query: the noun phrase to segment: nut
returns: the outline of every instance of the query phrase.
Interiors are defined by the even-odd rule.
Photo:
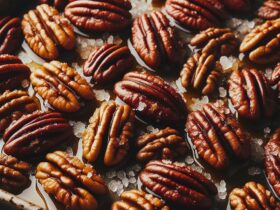
[[[270,0],[268,1],[264,1],[262,6],[258,9],[257,14],[258,17],[263,19],[270,20],[280,18],[280,4],[279,0]]]
[[[20,193],[29,186],[31,182],[28,177],[28,173],[31,169],[31,165],[26,162],[18,160],[17,158],[8,155],[2,154],[0,154],[0,188],[13,193],[18,194]]]
[[[19,49],[21,45],[23,38],[20,26],[20,20],[19,18],[7,17],[1,18],[0,16],[0,38],[1,36],[0,45],[0,54],[4,54],[13,53]]]
[[[17,157],[24,159],[32,158],[43,154],[54,148],[63,142],[66,142],[72,135],[72,128],[60,113],[54,112],[33,112],[32,114],[26,115],[22,117],[18,120],[13,122],[5,131],[3,138],[5,144],[3,148],[5,153]]]
[[[243,15],[249,12],[251,12],[250,11],[252,7],[250,0],[222,0],[222,2],[228,10],[233,11],[231,12],[235,15]]]
[[[166,128],[161,130],[155,133],[148,133],[141,136],[136,140],[136,146],[139,150],[136,157],[138,161],[142,162],[146,162],[150,160],[159,159],[166,159],[173,160],[186,154],[188,149],[187,142],[180,136],[178,131],[169,127]]]
[[[120,46],[112,44],[106,44],[101,47],[93,51],[85,63],[83,69],[84,75],[88,76],[92,76],[94,81],[98,83],[109,83],[116,80],[129,70],[133,65],[134,59],[129,50],[127,46]]]
[[[157,11],[150,14],[151,15],[144,14],[141,16],[136,18],[133,23],[131,40],[133,46],[140,57],[150,68],[156,69],[162,66],[167,63],[173,64],[177,64],[180,60],[178,55],[180,48],[178,41],[178,37],[174,28],[175,27],[170,26],[169,21],[165,15],[161,11]]]
[[[87,160],[91,162],[95,162],[102,153],[101,149],[105,148],[104,157],[104,164],[107,166],[114,166],[124,161],[128,154],[130,141],[133,135],[134,119],[134,113],[130,107],[126,105],[118,105],[112,101],[110,102],[104,102],[100,108],[96,109],[94,114],[89,121],[89,125],[83,134],[83,157]],[[104,148],[104,144],[108,143]]]
[[[257,64],[266,64],[278,62],[280,61],[280,49],[279,51],[280,43],[280,32],[279,34],[280,26],[280,19],[275,19],[277,20],[269,20],[264,23],[263,24],[256,27],[247,35],[245,37],[242,42],[240,46],[240,52],[249,54],[249,59],[253,62]]]
[[[84,0],[80,1],[76,1],[69,4],[67,6],[65,9],[65,15],[72,23],[74,25],[83,30],[95,32],[113,32],[122,31],[126,29],[130,26],[132,17],[129,11],[132,8],[129,0]]]
[[[122,81],[115,84],[114,89],[115,94],[123,101],[132,107],[138,113],[144,118],[155,123],[163,125],[164,124],[170,124],[173,126],[180,126],[185,119],[186,113],[186,107],[184,102],[181,96],[177,91],[161,78],[153,75],[146,72],[138,73],[140,72],[130,72],[125,75]]]
[[[69,67],[66,63],[62,63],[58,61],[52,61],[52,62],[44,64],[42,68],[39,68],[32,72],[30,79],[35,91],[54,108],[60,111],[65,112],[75,112],[80,110],[81,106],[78,99],[89,100],[94,100],[94,94],[92,89],[85,79],[79,75],[77,71],[73,68]]]
[[[226,169],[230,166],[230,162],[233,156],[237,161],[243,161],[248,159],[250,154],[250,143],[248,138],[245,134],[237,120],[230,115],[231,114],[226,114],[226,108],[223,106],[218,106],[208,103],[203,106],[201,110],[194,111],[188,115],[186,126],[186,130],[190,139],[194,145],[198,154],[203,160],[205,162],[211,166],[216,169],[222,170]]]
[[[97,210],[97,202],[93,195],[101,195],[107,193],[107,188],[101,176],[99,176],[95,170],[91,165],[85,164],[76,157],[71,156],[64,152],[60,151],[56,151],[46,155],[46,160],[49,162],[42,162],[37,166],[36,175],[35,175],[39,182],[44,188],[46,192],[52,196],[54,196],[56,200],[64,205],[68,209],[72,209]]]
[[[76,1],[74,0],[39,0],[39,3],[42,4],[46,4],[53,5],[56,9],[61,10],[63,10],[65,6],[71,2]]]
[[[148,194],[142,191],[136,190],[129,190],[131,191],[126,191],[121,194],[121,200],[119,201],[114,202],[113,206],[112,206],[111,210],[136,210],[140,209],[151,210],[169,210],[169,207],[165,205],[163,201],[155,197],[151,194]]]
[[[270,84],[274,86],[275,85],[276,85],[278,94],[278,99],[280,99],[280,63],[278,63],[275,68],[270,79]]]
[[[246,119],[253,120],[259,120],[263,117],[267,118],[271,118],[273,116],[276,106],[275,93],[269,84],[266,78],[263,73],[255,69],[249,69],[245,68],[240,71],[234,71],[230,77],[228,84],[229,96],[234,107],[237,111],[240,116]]]
[[[75,36],[73,27],[70,25],[66,19],[62,17],[56,9],[46,4],[38,5],[35,10],[30,10],[28,13],[24,15],[21,25],[25,39],[32,50],[38,55],[46,60],[50,60],[57,59],[59,55],[59,47],[68,50],[72,50],[75,46]]]
[[[162,161],[150,161],[146,166],[139,176],[144,186],[154,193],[162,198],[169,203],[176,205],[185,209],[211,209],[212,203],[211,196],[215,195],[217,192],[215,185],[201,174],[195,171],[190,167],[184,166],[180,166]]]
[[[230,205],[232,209],[233,210],[239,210],[256,209],[275,210],[279,210],[280,208],[280,204],[272,194],[262,185],[258,183],[254,182],[247,182],[243,188],[236,188],[230,193],[229,198]]]

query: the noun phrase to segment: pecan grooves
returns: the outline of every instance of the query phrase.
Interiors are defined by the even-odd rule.
[[[276,90],[278,93],[278,101],[280,98],[280,63],[278,63],[275,68],[271,76],[270,81],[270,83],[273,87],[274,85],[276,86]]]
[[[280,18],[280,4],[279,0],[267,0],[269,1],[264,1],[262,6],[258,9],[257,14],[257,16],[263,19],[269,20],[274,19]]]

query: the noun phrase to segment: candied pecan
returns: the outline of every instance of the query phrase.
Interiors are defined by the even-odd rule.
[[[254,28],[243,40],[240,46],[240,52],[249,54],[249,59],[253,62],[259,64],[267,64],[276,62],[280,61],[280,25],[280,19],[275,19],[277,20],[269,20],[265,22],[265,23]]]
[[[46,4],[38,5],[35,10],[31,10],[26,14],[24,16],[21,24],[24,36],[27,42],[30,47],[36,54],[45,59],[50,60],[58,58],[59,54],[59,48],[70,50],[75,47],[75,36],[73,27],[69,24],[66,18],[62,17],[56,9]]]
[[[272,210],[280,210],[280,204],[272,194],[271,192],[267,190],[264,186],[258,183],[252,181],[247,183],[246,183],[243,188],[236,188],[230,193],[229,198],[230,205],[232,210],[245,210],[250,209],[255,210],[259,209]]]
[[[56,200],[64,205],[68,209],[72,209],[97,210],[97,202],[93,195],[101,195],[107,193],[107,188],[101,176],[96,173],[95,169],[91,165],[85,164],[76,157],[70,155],[65,152],[60,151],[56,151],[46,155],[46,160],[49,162],[42,162],[37,166],[36,175],[35,175],[39,182],[44,188],[47,193],[55,197]]]
[[[165,15],[161,11],[157,11],[150,14],[151,15],[144,14],[141,16],[136,18],[133,23],[131,40],[133,46],[140,57],[150,68],[156,69],[166,63],[175,64],[179,62],[179,48],[178,38],[175,31],[174,27],[170,26],[169,21]]]
[[[190,139],[194,145],[199,156],[208,164],[213,167],[217,169],[226,169],[230,166],[230,161],[236,160],[241,161],[248,159],[249,155],[250,155],[249,150],[250,143],[248,138],[245,134],[237,120],[231,115],[226,113],[226,108],[222,106],[221,107],[208,103],[203,106],[201,110],[194,111],[188,115],[188,118],[186,124],[186,130]]]
[[[83,0],[81,1],[75,1],[67,5],[65,9],[65,15],[72,23],[74,25],[83,30],[89,31],[100,32],[113,32],[122,31],[126,29],[130,26],[132,17],[129,11],[131,8],[131,4],[129,0]]]
[[[278,99],[280,99],[280,63],[278,63],[275,68],[270,79],[270,84],[274,86],[275,84],[277,87],[278,95]]]
[[[42,4],[48,4],[53,5],[56,9],[60,10],[64,9],[64,8],[67,4],[71,2],[76,1],[77,0],[39,0],[39,3]]]
[[[0,154],[0,188],[13,193],[19,193],[21,192],[29,186],[31,182],[30,181],[28,177],[28,173],[31,169],[31,165],[26,162],[18,160],[17,158],[8,155],[2,154]]]
[[[88,76],[92,76],[95,82],[100,83],[108,83],[113,81],[120,77],[132,67],[134,59],[129,50],[127,46],[120,46],[112,44],[106,44],[101,47],[93,51],[85,63],[83,69],[84,75]]]
[[[129,105],[134,109],[144,118],[151,121],[158,123],[167,124],[171,124],[174,126],[180,126],[185,119],[186,113],[186,106],[181,96],[177,91],[161,78],[153,75],[146,72],[138,73],[140,72],[129,72],[124,76],[123,80],[115,84],[114,89],[115,94],[122,100]]]
[[[174,164],[168,163],[164,161],[151,161],[146,165],[144,169],[139,176],[144,186],[156,194],[161,197],[166,201],[177,206],[183,207],[185,209],[211,209],[212,203],[211,197],[217,193],[217,190],[214,184],[201,174],[195,171],[191,167],[185,166],[178,166]]]
[[[250,0],[222,0],[221,2],[224,4],[227,9],[235,13],[232,14],[242,14],[242,15],[247,13],[250,12],[252,6]]]
[[[114,202],[113,206],[112,206],[111,210],[160,210],[169,210],[169,207],[165,205],[163,201],[160,199],[155,197],[151,194],[148,194],[142,191],[136,190],[129,190],[131,191],[126,191],[121,194],[121,200],[119,201]]]
[[[91,87],[83,77],[81,77],[75,69],[70,67],[66,63],[62,63],[58,61],[52,61],[52,62],[44,64],[42,68],[39,68],[32,72],[30,79],[35,91],[54,108],[60,111],[67,112],[75,112],[79,110],[81,106],[78,99],[90,100],[94,100],[94,94]]]
[[[127,105],[118,105],[112,101],[110,102],[104,102],[100,108],[96,109],[95,113],[90,119],[88,128],[84,131],[82,140],[83,146],[83,157],[87,160],[91,162],[96,161],[99,156],[102,152],[101,150],[105,147],[104,158],[104,164],[107,166],[113,166],[118,164],[122,162],[127,156],[129,151],[129,147],[130,141],[133,135],[134,117],[134,113],[131,108]],[[108,144],[104,147],[103,143]]]
[[[263,19],[267,19],[267,20],[280,18],[280,1],[278,0],[271,0],[267,1],[264,1],[262,6],[258,9],[257,14],[257,16]]]
[[[63,118],[61,114],[56,112],[34,112],[31,114],[25,115],[18,120],[13,122],[5,131],[3,138],[5,144],[3,148],[5,153],[11,155],[25,159],[35,157],[43,154],[54,148],[63,142],[67,141],[72,135],[72,128],[67,121]]]
[[[262,117],[268,118],[272,117],[276,107],[275,93],[273,89],[271,88],[267,79],[263,73],[255,69],[249,69],[245,68],[240,71],[234,71],[230,77],[228,84],[229,96],[234,107],[237,111],[240,116],[244,118],[254,120],[258,120]]]
[[[148,133],[141,136],[136,140],[136,146],[139,150],[136,157],[138,161],[142,162],[146,162],[153,159],[168,159],[173,160],[177,158],[178,157],[185,155],[188,149],[187,142],[180,136],[178,131],[169,127],[166,128],[161,130],[155,133]]]

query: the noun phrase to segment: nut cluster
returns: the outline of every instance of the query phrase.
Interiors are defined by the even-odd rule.
[[[257,16],[263,19],[269,20],[274,19],[280,18],[280,4],[279,0],[266,0],[268,1],[264,1],[262,6],[258,9],[257,14]]]

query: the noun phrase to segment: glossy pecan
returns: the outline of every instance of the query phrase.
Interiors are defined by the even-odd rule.
[[[195,171],[190,167],[184,166],[180,166],[162,161],[151,161],[146,165],[144,169],[139,176],[144,186],[150,190],[154,193],[162,198],[166,201],[176,206],[182,207],[185,209],[211,209],[212,203],[211,196],[215,195],[217,192],[215,185],[201,174]]]
[[[83,71],[84,75],[88,76],[92,76],[94,81],[98,83],[109,83],[119,78],[133,66],[134,59],[129,50],[127,46],[120,46],[112,44],[106,44],[101,47],[93,51],[85,63],[83,67]]]
[[[280,18],[280,1],[278,0],[271,0],[267,1],[264,1],[262,6],[258,9],[257,14],[257,16],[263,19],[269,20],[274,19]]]
[[[180,94],[172,87],[169,84],[159,77],[146,72],[138,73],[140,72],[130,72],[125,75],[122,81],[115,84],[114,89],[115,94],[123,101],[132,107],[140,115],[144,118],[155,123],[170,124],[174,126],[180,126],[185,119],[186,113],[186,107],[184,102]]]
[[[118,105],[112,101],[110,102],[104,102],[100,108],[96,109],[94,114],[89,121],[89,125],[83,134],[83,157],[87,160],[92,162],[96,161],[101,154],[104,154],[104,164],[107,166],[114,166],[124,161],[128,154],[130,142],[133,135],[134,119],[134,113],[131,108],[127,105]],[[103,153],[102,151],[105,147],[105,152]]]
[[[131,191],[126,191],[121,194],[121,200],[113,203],[111,210],[169,210],[169,207],[165,205],[165,203],[160,199],[155,197],[151,194],[146,193],[142,191],[136,190],[129,190]]]
[[[267,79],[262,72],[255,69],[249,69],[245,68],[240,71],[234,71],[230,77],[228,84],[229,96],[234,107],[237,111],[240,116],[246,119],[254,120],[258,120],[262,118],[262,117],[269,118],[273,116],[276,107],[276,103],[275,94],[274,90],[271,88]]]
[[[230,162],[236,161],[242,161],[247,160],[250,154],[250,144],[249,140],[247,136],[236,119],[230,114],[226,114],[226,108],[222,106],[221,107],[208,103],[203,106],[200,110],[194,111],[188,115],[188,118],[186,124],[186,130],[190,139],[195,147],[198,154],[203,160],[205,162],[214,168],[221,170],[226,169],[230,166]]]
[[[69,140],[72,135],[72,128],[67,121],[63,118],[61,114],[56,112],[34,112],[31,114],[25,115],[18,120],[13,122],[5,131],[3,138],[5,144],[3,148],[5,153],[17,157],[25,159],[30,158],[37,157],[47,152],[62,143]]]
[[[242,42],[240,46],[240,52],[248,54],[251,61],[258,64],[267,64],[271,63],[278,62],[280,61],[280,31],[279,33],[280,27],[280,19],[275,19],[277,20],[269,20],[264,23],[264,24],[257,26],[247,35],[245,37]]]
[[[8,155],[2,154],[0,154],[0,188],[1,188],[7,191],[18,194],[28,187],[31,183],[28,176],[28,173],[31,169],[31,165],[26,162],[18,160],[17,158]]]
[[[223,3],[228,10],[232,11],[234,15],[243,15],[251,11],[251,7],[252,9],[251,0],[222,0],[221,2]]]
[[[133,23],[131,40],[133,46],[140,57],[150,68],[157,69],[167,63],[171,64],[175,64],[179,62],[180,58],[179,53],[180,49],[178,41],[178,37],[174,28],[169,23],[169,21],[165,15],[159,11],[157,11],[150,14],[151,15],[145,14],[141,16],[136,18]]]
[[[132,17],[129,11],[131,8],[131,4],[129,0],[83,0],[81,1],[76,1],[69,4],[67,6],[65,9],[65,15],[72,23],[74,25],[83,30],[97,32],[113,32],[122,31],[126,29],[130,26]]]
[[[270,79],[270,84],[274,86],[275,84],[276,86],[276,88],[278,92],[278,99],[280,99],[280,63],[278,63],[275,68]]]
[[[88,83],[84,78],[80,76],[76,70],[65,63],[62,63],[58,61],[52,61],[52,62],[44,64],[42,68],[39,68],[32,72],[30,79],[35,91],[54,108],[60,111],[65,112],[74,112],[78,111],[81,107],[78,99],[89,100],[94,100],[94,94],[92,89]]]
[[[271,192],[267,190],[264,186],[258,183],[252,181],[247,183],[246,183],[243,188],[236,188],[230,193],[229,198],[230,205],[232,210],[245,210],[250,209],[255,210],[259,209],[272,210],[279,210],[280,208],[280,204],[272,194]]]
[[[62,17],[56,9],[46,4],[38,5],[35,10],[31,10],[23,16],[23,21],[22,19],[21,25],[25,39],[32,50],[38,55],[43,58],[48,60],[52,60],[58,58],[59,54],[59,48],[70,50],[75,47],[75,36],[73,28],[64,17]]]
[[[46,162],[42,162],[37,166],[36,175],[35,175],[39,182],[44,188],[47,193],[55,197],[55,199],[66,207],[66,209],[72,209],[97,210],[97,202],[93,195],[101,195],[107,193],[107,188],[101,176],[96,173],[95,169],[91,165],[85,164],[76,157],[70,155],[65,152],[60,151],[56,151],[46,155]]]
[[[46,4],[53,5],[56,9],[61,10],[63,10],[66,5],[71,2],[75,1],[77,0],[39,0],[39,3],[42,4]]]

